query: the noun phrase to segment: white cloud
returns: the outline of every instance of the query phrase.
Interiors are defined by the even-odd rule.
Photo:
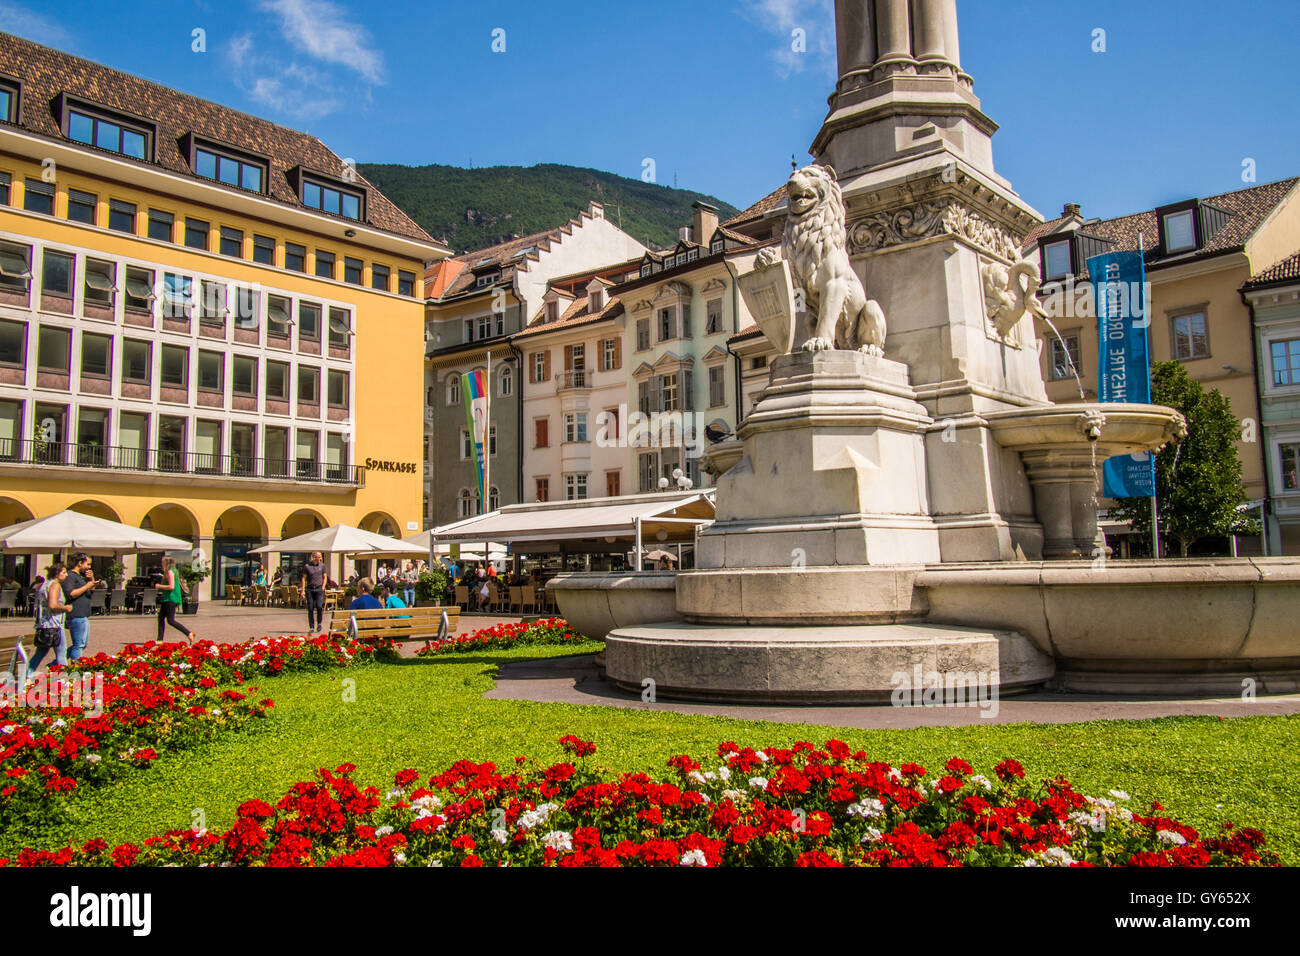
[[[259,7],[278,16],[282,35],[289,43],[317,60],[350,68],[373,85],[381,85],[386,81],[383,54],[371,44],[370,34],[361,26],[346,19],[346,11],[327,0],[262,0]]]
[[[309,66],[283,63],[280,58],[259,52],[251,35],[245,34],[233,37],[225,49],[238,84],[251,99],[274,112],[290,116],[299,121],[313,121],[338,110],[345,103],[345,94],[335,86],[328,75]]]
[[[771,54],[782,76],[800,72],[807,68],[820,69],[833,64],[835,55],[834,0],[740,0],[742,13],[744,17],[778,38],[778,45]],[[796,30],[803,32],[796,37]]]
[[[56,22],[14,3],[0,1],[0,30],[52,47],[69,51],[74,45],[73,38],[63,27]]]

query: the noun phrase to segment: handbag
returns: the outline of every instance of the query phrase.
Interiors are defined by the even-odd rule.
[[[58,628],[40,628],[38,627],[35,632],[34,642],[36,649],[49,650],[57,647],[62,636],[62,630]]]

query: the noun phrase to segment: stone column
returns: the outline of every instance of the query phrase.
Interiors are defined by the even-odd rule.
[[[915,68],[915,60],[912,54],[911,35],[908,0],[875,0],[874,4],[877,47],[877,57],[876,65],[885,75]]]
[[[877,53],[875,30],[874,0],[841,0],[835,4],[838,65],[841,88],[850,84],[859,76],[870,72],[876,60]]]

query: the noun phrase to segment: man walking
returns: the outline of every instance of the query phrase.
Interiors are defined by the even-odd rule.
[[[66,598],[70,602],[72,609],[68,616],[67,624],[70,638],[69,660],[77,660],[82,657],[88,643],[88,620],[91,603],[90,593],[101,583],[94,576],[91,566],[91,559],[84,553],[77,553],[72,558],[72,568],[68,573],[65,585]]]
[[[327,574],[321,552],[313,552],[308,563],[304,567],[302,578],[302,586],[307,606],[309,621],[309,632],[314,634],[323,628],[324,592]]]

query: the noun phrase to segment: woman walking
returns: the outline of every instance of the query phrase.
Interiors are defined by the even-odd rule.
[[[157,640],[162,643],[166,624],[170,623],[172,627],[182,632],[192,645],[196,634],[175,620],[176,611],[183,601],[184,596],[182,581],[175,567],[174,559],[164,556],[162,560],[163,579],[153,586],[160,592],[158,599],[158,615]]]
[[[66,566],[62,562],[57,562],[48,569],[48,577],[41,586],[37,594],[36,605],[36,619],[37,637],[35,643],[35,652],[28,666],[28,673],[34,673],[49,651],[54,650],[56,666],[65,667],[67,662],[64,630],[67,612],[73,611],[72,605],[66,603],[62,588],[67,576]]]

